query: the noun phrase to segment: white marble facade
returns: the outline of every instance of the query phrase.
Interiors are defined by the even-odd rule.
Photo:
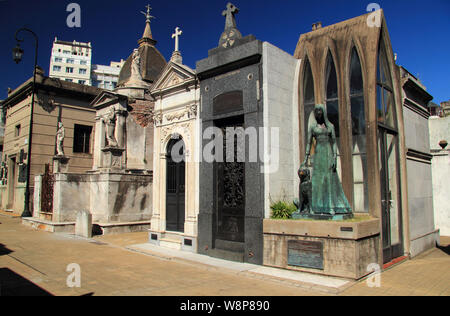
[[[176,62],[172,59],[165,68],[151,90],[151,95],[155,98],[154,117],[154,122],[153,201],[154,201],[150,235],[158,236],[158,240],[152,240],[157,244],[174,248],[195,251],[197,234],[197,220],[199,205],[199,194],[198,190],[199,176],[199,160],[200,122],[199,118],[200,94],[197,79],[193,70],[186,66]],[[167,177],[166,170],[166,157],[168,142],[174,138],[181,138],[185,145],[185,219],[183,232],[171,232],[166,229],[166,181]],[[192,241],[192,247],[184,247],[183,241],[186,237]]]

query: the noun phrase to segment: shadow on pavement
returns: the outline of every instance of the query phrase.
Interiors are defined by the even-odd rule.
[[[7,268],[0,268],[0,296],[53,296],[53,295],[30,281],[18,274],[11,270]]]
[[[0,244],[0,256],[4,255],[8,255],[9,254],[13,252],[9,249],[4,246],[6,245]]]
[[[444,245],[439,246],[439,245],[436,247],[448,255],[450,255],[450,245],[442,246]]]

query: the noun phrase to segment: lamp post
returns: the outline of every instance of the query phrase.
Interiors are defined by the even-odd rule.
[[[28,141],[27,162],[27,166],[26,170],[27,174],[24,204],[24,210],[21,216],[24,217],[32,217],[32,214],[29,208],[30,196],[30,173],[31,151],[32,130],[33,122],[33,115],[34,103],[36,88],[36,71],[38,55],[38,38],[36,34],[31,30],[27,28],[21,28],[16,31],[15,36],[17,43],[16,47],[13,50],[13,59],[17,64],[21,61],[24,51],[20,48],[20,43],[25,40],[18,38],[18,34],[23,31],[29,32],[34,36],[35,42],[35,58],[33,74],[32,93],[31,108],[29,131]]]

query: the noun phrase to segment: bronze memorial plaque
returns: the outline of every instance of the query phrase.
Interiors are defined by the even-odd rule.
[[[227,92],[217,96],[213,100],[213,114],[216,115],[224,114],[232,112],[237,111],[243,110],[243,91],[230,91],[232,92]]]
[[[288,242],[288,265],[310,268],[319,269],[323,270],[323,242],[319,241],[290,240]]]

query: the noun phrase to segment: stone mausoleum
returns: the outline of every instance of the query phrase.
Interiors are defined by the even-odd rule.
[[[146,29],[137,47],[126,61],[120,75],[118,87],[112,92],[101,92],[92,103],[96,111],[93,170],[82,174],[55,172],[54,211],[60,224],[67,223],[73,226],[78,210],[88,210],[92,215],[94,224],[105,233],[149,229],[149,243],[163,247],[195,252],[214,257],[293,270],[358,279],[371,272],[367,267],[380,266],[416,255],[436,244],[439,234],[434,225],[433,199],[427,107],[432,97],[421,83],[404,68],[396,65],[385,18],[381,10],[326,27],[316,22],[311,32],[301,35],[293,56],[271,44],[240,33],[236,21],[237,8],[229,2],[222,14],[225,18],[225,29],[218,37],[218,46],[209,50],[206,58],[197,61],[195,70],[183,64],[179,44],[180,28],[174,29],[175,49],[168,63],[157,50],[151,32],[149,6],[146,15]],[[272,218],[271,206],[278,201],[293,201],[299,194],[298,168],[305,157],[308,126],[315,104],[324,104],[329,121],[334,125],[337,148],[336,172],[354,216],[346,220],[286,220]]]

